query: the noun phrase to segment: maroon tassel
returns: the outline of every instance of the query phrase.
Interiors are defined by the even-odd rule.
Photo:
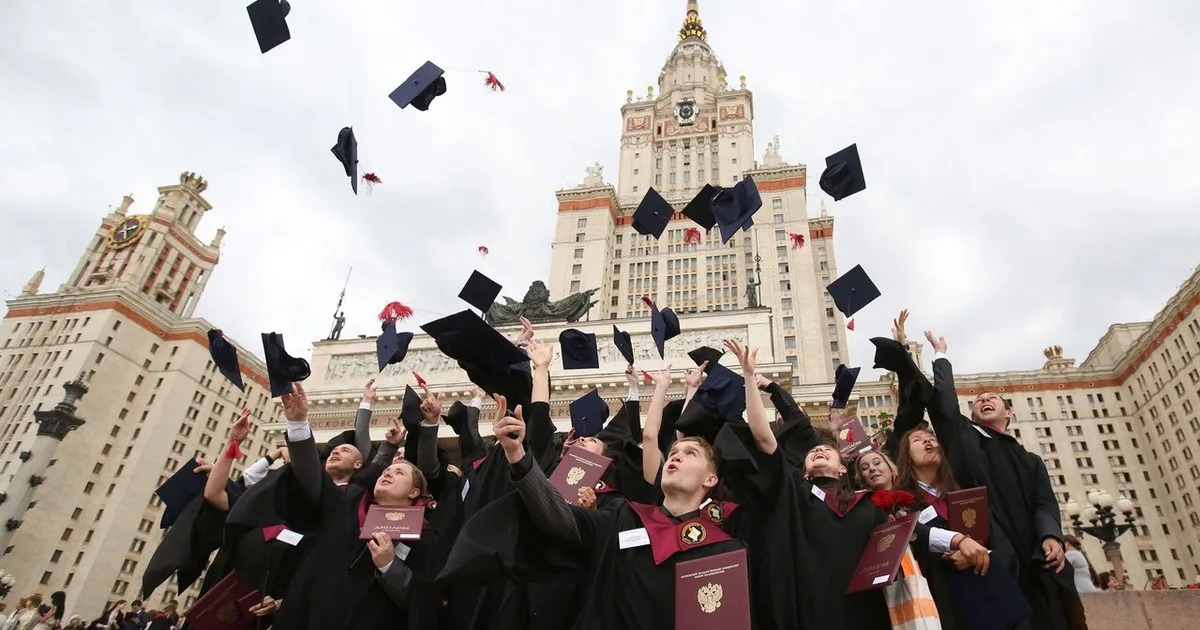
[[[485,80],[485,86],[490,87],[492,91],[505,91],[505,87],[503,84],[492,72],[488,71]]]
[[[485,255],[489,254],[489,248],[483,245],[478,246],[478,251],[481,255]]]
[[[792,242],[792,248],[795,249],[801,248],[805,243],[805,238],[803,234],[797,233],[790,233],[789,236]]]
[[[642,299],[646,306],[652,310],[656,308],[654,301],[648,296],[644,296]]]
[[[693,227],[686,230],[684,238],[684,244],[697,244],[702,242],[702,235],[698,229]]]
[[[646,371],[642,369],[641,373],[644,379],[647,384],[654,384],[654,379],[652,375]]]
[[[413,374],[419,387],[423,388],[427,386],[427,383],[423,377],[418,373],[414,369]]]
[[[378,316],[380,320],[387,323],[394,323],[398,320],[407,319],[413,315],[413,310],[400,302],[391,302],[385,306]]]
[[[237,440],[232,440],[229,444],[223,455],[226,458],[233,460],[240,460],[243,456],[240,446],[240,442]]]
[[[846,326],[848,330],[853,331],[854,331],[854,320],[852,319],[848,321]]]

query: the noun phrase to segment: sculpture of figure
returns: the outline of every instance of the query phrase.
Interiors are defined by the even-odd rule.
[[[340,340],[340,335],[344,327],[345,321],[344,313],[340,311],[334,315],[335,322],[329,337],[327,338],[330,340]]]
[[[598,161],[591,166],[585,169],[585,177],[583,181],[583,186],[588,187],[602,186],[604,184],[603,179],[603,167]]]
[[[757,308],[759,307],[756,290],[756,283],[749,283],[746,290],[747,304],[747,308]]]
[[[485,321],[494,326],[518,323],[522,316],[533,322],[547,322],[558,321],[575,322],[585,315],[597,302],[591,298],[599,288],[576,293],[556,301],[550,301],[549,291],[542,281],[538,280],[533,282],[521,303],[504,296],[505,303],[494,303],[485,315]]]

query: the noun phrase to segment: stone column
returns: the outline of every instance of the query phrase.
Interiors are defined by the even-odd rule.
[[[1106,558],[1112,565],[1114,582],[1120,586],[1117,588],[1124,588],[1125,577],[1125,573],[1123,565],[1123,557],[1120,548],[1120,543],[1115,541],[1106,541],[1102,547]]]
[[[37,436],[29,449],[19,453],[21,462],[10,485],[0,496],[0,549],[7,548],[15,531],[19,527],[33,497],[36,487],[42,483],[48,467],[59,445],[67,433],[83,425],[84,421],[74,415],[77,401],[89,391],[81,378],[64,384],[65,398],[51,410],[35,412],[35,419],[38,424]]]

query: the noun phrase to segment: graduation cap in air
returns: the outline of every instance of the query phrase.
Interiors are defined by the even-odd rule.
[[[725,352],[707,346],[703,346],[688,352],[688,356],[699,366],[708,360],[708,365],[705,369],[706,374],[710,373],[713,366],[718,365]]]
[[[170,527],[193,499],[202,495],[207,481],[207,475],[193,472],[200,465],[193,459],[182,464],[170,478],[157,488],[155,492],[164,504],[164,508],[160,528]]]
[[[585,333],[576,329],[566,329],[561,332],[559,336],[562,358],[563,370],[569,370],[599,368],[599,361],[596,335],[592,333]]]
[[[255,35],[262,53],[266,53],[275,47],[289,40],[291,36],[285,17],[290,13],[290,4],[285,0],[257,0],[246,7]]]
[[[664,358],[664,342],[679,335],[681,331],[678,317],[671,308],[665,308],[660,310],[652,299],[648,297],[643,297],[643,301],[651,308],[651,333],[661,358]]]
[[[447,425],[453,429],[456,435],[462,436],[467,433],[469,419],[468,410],[468,406],[460,401],[455,401],[443,417]]]
[[[445,355],[457,361],[460,367],[466,371],[470,380],[490,395],[498,393],[505,395],[512,410],[517,404],[528,405],[531,396],[532,380],[528,368],[522,371],[521,366],[529,366],[528,356],[471,310],[465,310],[425,324],[420,328],[432,338]]]
[[[687,435],[697,435],[703,437],[710,442],[714,441],[722,425],[728,422],[742,423],[742,414],[746,407],[745,382],[743,377],[720,365],[710,365],[709,372],[692,398],[683,411],[675,425],[676,430]]]
[[[608,418],[610,411],[608,405],[594,388],[591,392],[571,402],[569,406],[572,424],[577,436],[582,437],[592,437],[600,432]]]
[[[848,330],[854,330],[853,315],[870,303],[881,296],[881,293],[860,265],[856,265],[853,269],[845,273],[828,285],[826,289],[834,301],[839,311],[848,319],[847,326]]]
[[[716,219],[713,214],[712,208],[713,200],[720,189],[710,184],[706,184],[684,209],[681,213],[691,219],[706,230],[710,230],[716,223]]]
[[[491,308],[502,289],[502,286],[475,269],[458,295],[458,297],[485,314]]]
[[[838,201],[866,189],[865,178],[856,144],[852,145],[826,158],[826,168],[820,177],[819,184],[822,190]]]
[[[265,362],[267,366],[272,398],[292,393],[292,383],[304,381],[312,374],[307,360],[292,357],[287,354],[281,333],[262,333]]]
[[[849,368],[843,364],[840,363],[835,373],[835,388],[832,395],[833,401],[833,408],[845,408],[847,404],[860,372],[860,367]]]
[[[344,167],[345,175],[349,177],[353,192],[357,195],[357,167],[358,163],[357,150],[357,142],[351,127],[345,127],[339,131],[337,143],[330,150]]]
[[[420,395],[410,386],[406,385],[399,416],[404,427],[408,431],[410,435],[418,431],[423,418],[420,407],[422,402]]]
[[[330,438],[321,448],[319,455],[322,462],[326,460],[335,448],[339,446],[348,444],[357,448],[356,433],[355,429],[348,429]],[[361,453],[365,464],[369,453]]]
[[[635,362],[631,340],[629,333],[619,330],[614,324],[613,329],[613,342],[627,363],[631,365]]]
[[[745,176],[731,188],[720,189],[713,198],[711,204],[712,212],[721,235],[722,243],[726,243],[731,238],[741,229],[747,229],[753,225],[752,217],[762,205],[762,201],[755,183],[752,177]]]
[[[676,439],[676,426],[685,407],[686,400],[681,399],[677,399],[667,402],[664,408],[662,418],[662,423],[659,430],[658,441],[660,451],[665,454]]]
[[[226,379],[240,390],[244,391],[244,384],[240,372],[240,365],[236,348],[225,339],[221,330],[213,329],[208,332],[208,337],[210,356],[220,372]]]
[[[378,368],[381,373],[389,364],[399,364],[405,357],[414,334],[410,332],[397,332],[395,322],[383,322],[382,331],[376,340]]]
[[[749,426],[745,424],[727,424],[721,426],[717,433],[712,445],[717,458],[719,475],[723,478],[733,475],[750,475],[758,472],[758,467],[754,454],[757,450],[752,433]]]
[[[645,235],[652,235],[656,239],[660,238],[670,221],[674,213],[674,208],[651,186],[632,216],[632,227],[639,233]]]
[[[447,87],[443,70],[431,61],[427,61],[401,84],[389,94],[389,98],[402,109],[411,104],[416,109],[420,111],[427,111],[432,101],[437,97],[446,93]]]

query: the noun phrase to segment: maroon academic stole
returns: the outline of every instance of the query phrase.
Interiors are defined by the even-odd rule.
[[[678,552],[734,539],[721,528],[721,524],[738,508],[737,504],[729,502],[709,502],[703,506],[697,516],[676,523],[658,506],[629,502],[628,504],[638,516],[647,532],[655,564],[661,564]]]
[[[933,507],[937,515],[942,519],[948,521],[948,514],[947,503],[944,497],[936,495],[927,491],[922,488],[921,492],[927,504]]]
[[[827,491],[814,484],[813,486],[813,493],[819,498],[840,518],[845,518],[862,499],[868,493],[864,491],[855,492],[844,510],[839,509],[837,502],[837,492]]]

